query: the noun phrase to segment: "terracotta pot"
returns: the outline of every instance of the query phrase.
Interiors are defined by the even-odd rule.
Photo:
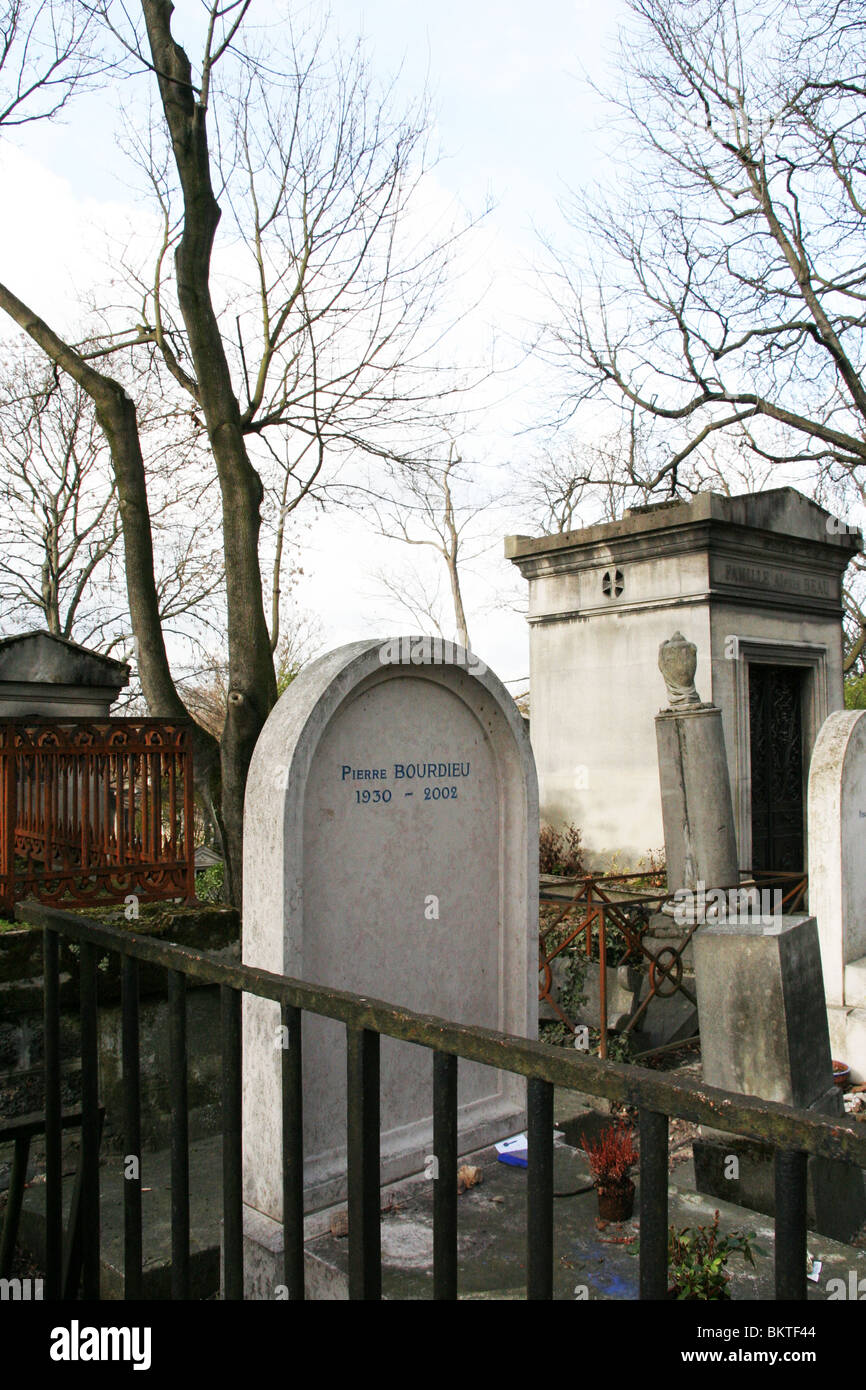
[[[634,1207],[635,1185],[631,1179],[627,1179],[625,1183],[614,1186],[598,1186],[597,1190],[599,1217],[604,1220],[614,1222],[619,1222],[627,1220],[632,1216]]]

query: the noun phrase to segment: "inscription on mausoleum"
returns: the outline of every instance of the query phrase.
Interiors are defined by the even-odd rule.
[[[753,586],[781,592],[829,597],[830,589],[826,579],[810,575],[800,575],[780,570],[755,566],[726,563],[724,573],[724,582]]]

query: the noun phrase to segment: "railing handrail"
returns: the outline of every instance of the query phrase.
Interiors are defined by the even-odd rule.
[[[771,1144],[774,1148],[800,1151],[826,1158],[847,1161],[866,1169],[866,1136],[854,1123],[803,1111],[778,1103],[583,1055],[578,1052],[475,1025],[462,1025],[436,1016],[415,1012],[378,999],[316,985],[247,965],[229,963],[202,952],[100,924],[65,911],[28,901],[16,905],[16,919],[101,948],[180,972],[205,982],[224,986],[337,1020],[357,1029],[365,1029],[502,1070],[545,1081],[565,1089],[583,1092]]]

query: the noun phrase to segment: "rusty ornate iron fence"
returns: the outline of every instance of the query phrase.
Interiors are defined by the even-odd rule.
[[[587,959],[592,959],[596,934],[599,969],[599,1010],[600,1056],[606,1059],[608,1040],[607,1005],[608,923],[612,924],[624,938],[625,950],[617,964],[633,963],[647,968],[648,991],[622,1030],[626,1035],[634,1030],[654,998],[667,998],[679,991],[696,1007],[698,1001],[684,980],[683,955],[700,923],[697,919],[689,930],[682,932],[678,943],[650,950],[642,937],[652,915],[674,899],[667,891],[633,893],[627,898],[613,899],[610,893],[634,880],[658,879],[660,875],[639,871],[624,874],[586,875],[573,881],[574,895],[568,899],[541,888],[540,904],[559,909],[539,931],[539,1002],[546,1002],[573,1034],[576,1030],[575,1020],[569,1019],[553,995],[553,961],[571,948],[584,951]],[[770,888],[778,890],[780,911],[790,914],[802,909],[808,889],[808,878],[804,873],[743,871],[737,883],[708,890],[741,893]]]
[[[526,1076],[528,1136],[527,1297],[546,1300],[553,1296],[553,1099],[556,1086],[638,1107],[640,1140],[640,1299],[662,1299],[666,1295],[668,1251],[668,1120],[677,1117],[770,1144],[775,1152],[775,1298],[806,1299],[806,1194],[808,1154],[866,1165],[866,1137],[856,1125],[626,1065],[615,1064],[522,1038],[412,1012],[391,1003],[332,990],[97,924],[53,908],[27,903],[16,909],[20,920],[44,927],[47,1297],[62,1296],[62,1197],[59,979],[61,935],[77,943],[80,949],[83,1297],[99,1298],[100,1251],[98,1045],[98,957],[104,951],[122,956],[122,1060],[124,1080],[124,1151],[141,1153],[138,962],[148,962],[166,969],[169,1013],[172,1213],[172,1299],[190,1295],[189,1140],[185,980],[192,978],[220,985],[222,1002],[224,1297],[243,1299],[241,1003],[244,992],[279,1002],[288,1045],[281,1050],[282,1084],[284,1283],[290,1299],[304,1299],[302,1012],[342,1021],[346,1028],[347,1068],[349,1290],[351,1299],[381,1298],[380,1165],[380,1036],[388,1036],[432,1050],[433,1149],[439,1164],[434,1193],[434,1299],[457,1298],[457,1080],[460,1059]],[[140,1175],[124,1181],[124,1258],[126,1298],[139,1298],[142,1290],[142,1212]]]
[[[192,725],[181,721],[109,718],[84,722],[19,718],[0,721],[0,910],[10,911],[15,901],[31,895],[48,904],[94,904],[121,900],[132,892],[144,899],[194,897]]]

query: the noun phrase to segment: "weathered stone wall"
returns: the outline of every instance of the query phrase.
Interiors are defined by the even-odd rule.
[[[0,1115],[7,1118],[41,1110],[44,1100],[43,1057],[42,935],[40,929],[25,928],[0,934]],[[143,1144],[149,1148],[167,1147],[169,1138],[168,1067],[168,1031],[164,970],[144,967],[140,973],[140,1041]],[[218,987],[189,984],[187,999],[190,1129],[192,1139],[220,1131],[220,1005]],[[106,1110],[102,1151],[121,1152],[122,1081],[121,1020],[118,957],[103,958],[98,977],[100,1099]],[[224,907],[179,908],[157,904],[142,909],[142,919],[133,924],[136,931],[235,958],[239,956],[239,913]],[[63,1105],[74,1109],[80,1102],[80,1036],[78,1014],[77,949],[64,943],[61,955],[61,1044]],[[113,914],[99,913],[103,922]]]

